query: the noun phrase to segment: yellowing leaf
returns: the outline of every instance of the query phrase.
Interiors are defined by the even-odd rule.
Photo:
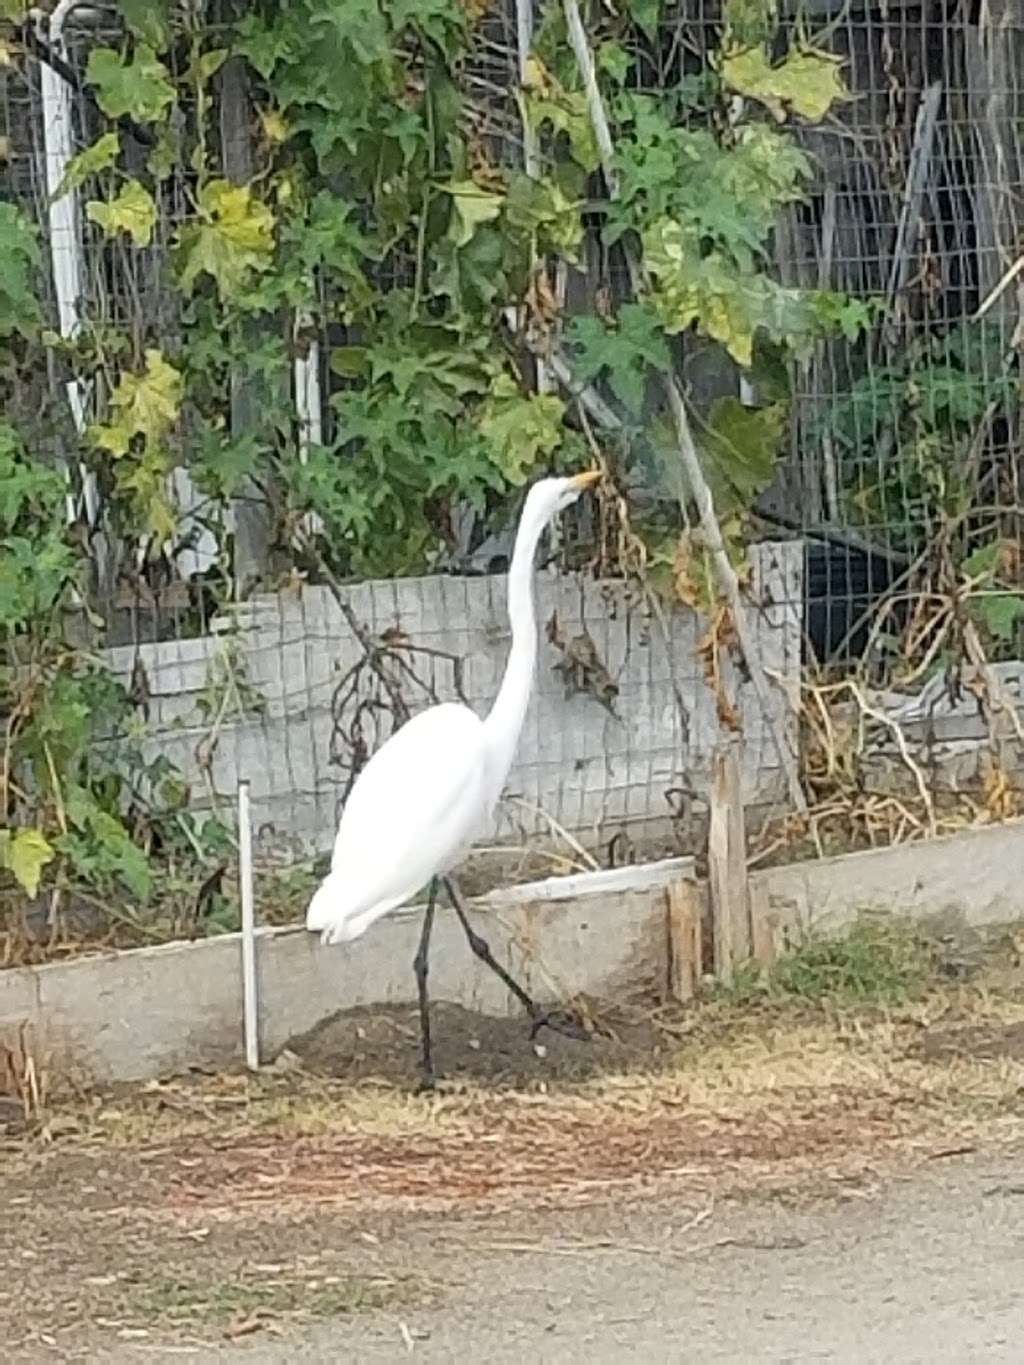
[[[38,892],[43,868],[55,858],[55,851],[40,830],[32,828],[16,830],[0,830],[0,867],[7,869],[30,898],[34,898]]]
[[[120,232],[126,232],[138,248],[149,245],[157,218],[156,204],[147,189],[136,180],[130,180],[114,199],[106,202],[92,201],[86,204],[86,216],[101,227],[107,236],[113,236]]]
[[[280,110],[272,109],[267,109],[260,112],[260,119],[264,134],[269,142],[276,145],[285,142],[289,135],[289,125],[284,115]]]
[[[581,92],[558,89],[544,96],[529,95],[526,102],[529,125],[538,131],[546,123],[550,123],[555,130],[566,135],[573,158],[582,169],[592,174],[600,165],[600,155],[585,95]]]
[[[451,184],[445,187],[447,193],[452,197],[454,212],[448,235],[454,241],[456,248],[462,248],[470,242],[480,225],[494,220],[499,216],[504,200],[502,195],[481,189],[475,182],[469,180]]]
[[[696,322],[707,336],[721,343],[741,366],[748,367],[752,364],[754,336],[759,328],[773,323],[773,312],[779,302],[767,277],[756,274],[747,275],[721,253],[699,254],[699,242],[692,231],[673,220],[659,220],[643,235],[644,259],[656,284],[651,301],[666,331],[677,334]]]
[[[480,433],[489,444],[495,463],[509,483],[520,487],[526,482],[536,464],[553,453],[561,442],[564,404],[557,396],[549,394],[524,396],[515,381],[503,373],[495,381],[480,422]]]
[[[228,55],[228,49],[213,49],[201,55],[198,62],[198,68],[201,79],[205,81],[210,79],[222,66]]]
[[[111,397],[110,403],[117,416],[110,424],[93,427],[91,433],[94,443],[117,459],[127,454],[134,438],[143,437],[147,447],[153,447],[171,430],[179,415],[183,391],[182,375],[163,356],[159,350],[151,349],[146,351],[146,370],[143,375],[123,374]]]
[[[118,488],[132,494],[136,505],[145,516],[147,528],[161,545],[172,536],[176,528],[175,512],[168,495],[168,475],[170,471],[170,460],[162,449],[151,450],[147,449],[146,458],[130,467],[119,466]]]
[[[192,290],[199,275],[204,273],[213,277],[222,298],[227,298],[239,291],[250,273],[266,269],[270,264],[274,246],[274,218],[269,206],[253,196],[251,188],[245,185],[236,186],[224,180],[213,180],[206,185],[200,195],[201,223],[187,225],[179,230],[177,244],[181,261],[181,285],[187,292]]]
[[[59,199],[72,190],[77,189],[90,177],[113,166],[116,162],[120,149],[119,135],[115,132],[110,132],[100,137],[95,143],[81,152],[69,162],[62,180],[53,198]]]
[[[791,52],[780,65],[773,67],[763,46],[730,51],[723,57],[721,70],[724,83],[739,94],[758,101],[766,107],[777,121],[783,122],[789,110],[810,121],[820,121],[835,103],[849,98],[841,77],[842,57],[805,47]]]

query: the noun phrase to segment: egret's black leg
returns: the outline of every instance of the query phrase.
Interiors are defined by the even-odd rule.
[[[444,878],[445,886],[452,904],[466,934],[471,951],[493,971],[524,1007],[531,1020],[531,1040],[545,1026],[564,1035],[584,1041],[589,1041],[589,1035],[580,1022],[567,1012],[562,1010],[544,1011],[495,959],[487,943],[472,927],[467,916],[461,893],[451,878]]]
[[[421,937],[413,965],[417,981],[421,1036],[421,1090],[433,1089],[435,1079],[432,1058],[428,992],[427,988],[429,944],[434,916],[437,890],[437,878],[431,880]]]

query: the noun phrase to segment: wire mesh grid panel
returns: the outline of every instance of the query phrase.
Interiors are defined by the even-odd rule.
[[[820,124],[790,124],[814,171],[807,197],[781,214],[772,249],[783,281],[884,302],[866,337],[826,340],[794,373],[787,456],[758,502],[751,596],[775,729],[793,745],[802,665],[871,666],[873,681],[920,680],[959,643],[964,614],[928,610],[967,574],[989,575],[991,650],[1010,661],[1018,651],[1018,406],[1020,96],[1024,27],[1009,5],[811,0],[784,6],[772,54],[804,41],[838,53],[849,94]],[[508,645],[503,573],[511,545],[509,504],[454,495],[431,511],[436,549],[426,556],[405,524],[378,526],[395,560],[431,561],[435,575],[378,578],[367,555],[329,577],[310,550],[317,528],[287,507],[273,520],[265,486],[217,484],[238,446],[193,475],[225,430],[254,448],[325,449],[342,465],[362,439],[349,404],[362,337],[345,312],[345,283],[318,265],[272,319],[231,333],[237,364],[193,355],[188,379],[204,393],[166,434],[177,527],[166,543],[111,515],[80,505],[71,511],[93,554],[89,601],[71,621],[84,643],[103,648],[138,705],[148,752],[179,768],[196,809],[229,809],[237,779],[250,778],[263,850],[284,862],[326,850],[353,774],[398,722],[392,689],[409,710],[459,696],[480,712],[495,698]],[[537,691],[495,833],[506,869],[516,850],[546,848],[549,866],[635,858],[695,844],[706,798],[708,761],[722,727],[702,649],[706,626],[685,606],[656,611],[623,583],[542,568],[536,577],[541,646]],[[169,357],[206,302],[166,286],[180,223],[195,217],[201,155],[155,177],[153,230],[142,244],[109,232],[78,197],[58,221],[53,65],[34,55],[0,73],[6,157],[0,165],[5,198],[28,206],[46,234],[46,319],[64,333],[48,374],[19,378],[14,400],[57,455],[73,450],[87,421],[103,420],[122,371],[140,372],[155,341]],[[455,70],[473,159],[461,169],[479,190],[530,164],[552,169],[552,143],[524,131],[517,91],[529,30],[554,12],[509,2],[480,6],[472,55]],[[226,66],[212,94],[190,96],[180,43],[166,57],[178,92],[174,130],[231,181],[259,137],[243,66]],[[679,0],[634,66],[637,90],[691,91],[722,44],[723,8],[711,0]],[[558,330],[579,315],[604,316],[631,293],[621,255],[600,246],[601,185],[594,179],[578,266],[561,267],[549,281]],[[70,154],[94,145],[107,127],[82,77],[97,46],[120,47],[125,30],[113,8],[62,6],[61,59],[78,78],[63,90]],[[748,680],[736,676],[748,803],[769,806],[785,799],[780,753]],[[677,370],[698,420],[723,392],[758,403],[722,350],[687,334],[677,345]],[[75,367],[76,322],[63,317],[57,230],[77,235],[77,314],[109,349],[73,413],[66,382]],[[375,289],[416,298],[426,269],[409,236],[366,269]],[[675,492],[644,458],[642,432],[620,471],[640,511],[675,505]],[[400,333],[418,367],[404,401],[429,408],[432,356]],[[157,147],[120,131],[128,170],[151,165]],[[410,99],[426,81],[426,60],[410,59]],[[544,385],[546,369],[525,356],[521,372]]]
[[[497,695],[509,645],[504,576],[446,576],[368,581],[345,590],[345,615],[331,589],[317,586],[258,596],[214,621],[215,633],[194,639],[120,647],[110,652],[111,665],[127,680],[144,676],[153,747],[186,775],[196,803],[215,809],[229,805],[239,777],[249,778],[261,852],[280,861],[304,859],[329,849],[346,794],[367,758],[403,721],[392,700],[396,690],[411,714],[439,700],[461,700],[482,714]],[[705,627],[693,612],[673,613],[663,626],[629,601],[625,587],[547,574],[537,583],[537,609],[544,637],[537,688],[499,814],[495,843],[482,857],[481,874],[499,878],[520,867],[578,866],[582,850],[621,862],[662,853],[692,840],[701,825],[710,757],[720,735],[715,695],[701,671],[697,645]],[[798,545],[769,543],[759,548],[754,590],[762,604],[758,639],[767,663],[789,691],[777,693],[774,719],[793,742],[791,694],[799,686]],[[747,683],[738,689],[746,727],[744,780],[748,802],[765,807],[784,801],[785,784],[774,742]],[[538,864],[527,856],[535,849],[549,850]]]

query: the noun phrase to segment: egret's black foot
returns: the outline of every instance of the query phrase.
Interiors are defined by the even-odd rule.
[[[546,1027],[555,1032],[578,1041],[585,1042],[591,1041],[591,1034],[577,1017],[567,1011],[557,1010],[536,1013],[533,1017],[530,1033],[530,1041],[534,1040],[541,1029]]]
[[[436,1076],[432,1072],[421,1076],[415,1088],[414,1093],[418,1095],[424,1095],[436,1093],[437,1083]]]

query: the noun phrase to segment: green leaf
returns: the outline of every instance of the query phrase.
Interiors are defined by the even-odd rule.
[[[221,298],[226,301],[236,297],[251,274],[265,270],[270,266],[274,248],[274,217],[269,207],[253,195],[251,187],[243,185],[236,186],[225,180],[212,180],[204,188],[198,196],[202,222],[184,226],[179,230],[176,243],[181,265],[181,286],[187,292],[191,292],[200,274],[207,274],[214,280]]]
[[[706,463],[713,471],[720,490],[716,503],[720,508],[746,510],[760,493],[769,486],[774,475],[784,433],[786,409],[782,403],[762,408],[748,407],[733,396],[718,398],[711,406],[700,443],[706,454]]]
[[[742,47],[769,42],[775,30],[776,0],[726,0],[722,10],[725,23],[725,40],[723,45],[727,47],[738,46]]]
[[[168,434],[178,419],[183,393],[183,381],[180,372],[167,362],[159,350],[150,348],[146,353],[146,369],[143,375],[128,373],[122,375],[111,397],[110,404],[117,416],[111,424],[94,426],[90,431],[94,443],[117,459],[126,456],[134,438],[142,437],[147,446],[155,446]]]
[[[219,71],[229,54],[228,49],[224,48],[207,50],[200,57],[198,63],[199,78],[204,82],[208,81]]]
[[[961,570],[968,577],[972,579],[990,578],[995,575],[1002,561],[1006,547],[1006,542],[998,538],[974,551],[961,562]]]
[[[43,868],[55,858],[55,851],[41,831],[33,828],[24,828],[15,831],[0,829],[0,866],[11,872],[17,882],[30,898],[34,898],[38,892]]]
[[[90,221],[97,223],[108,237],[123,231],[130,236],[137,247],[144,247],[150,244],[157,217],[156,205],[148,190],[136,180],[130,180],[114,199],[106,202],[91,201],[86,204],[86,214]]]
[[[464,247],[471,241],[480,225],[494,221],[500,214],[505,198],[501,195],[484,190],[472,180],[449,184],[443,187],[446,193],[451,196],[454,212],[448,235],[454,242],[457,249]]]
[[[28,335],[39,318],[40,312],[36,289],[36,273],[41,264],[41,256],[35,227],[24,212],[13,204],[0,200],[0,338],[7,338],[17,333]]]
[[[495,463],[507,481],[516,487],[526,483],[537,464],[551,456],[561,443],[564,403],[556,395],[544,394],[524,396],[515,381],[505,373],[494,382],[491,395],[484,407],[479,429],[490,448]]]
[[[772,68],[765,47],[757,46],[728,52],[723,56],[721,70],[724,83],[733,90],[764,105],[778,122],[784,121],[789,110],[812,122],[821,121],[834,104],[849,98],[839,71],[844,58],[807,47],[792,51],[780,65]]]
[[[533,53],[528,60],[524,88],[526,92],[526,112],[530,127],[539,132],[545,124],[550,124],[555,131],[564,134],[568,140],[571,153],[578,165],[589,174],[597,170],[601,162],[586,97],[582,91],[567,90],[547,68],[537,55]]]
[[[518,173],[511,176],[506,203],[506,221],[511,230],[530,239],[537,238],[538,253],[556,252],[570,262],[576,262],[583,237],[583,227],[579,204],[570,199],[557,184]]]
[[[78,188],[90,177],[110,168],[115,164],[120,152],[120,140],[117,132],[108,132],[100,137],[97,141],[77,155],[68,165],[63,178],[53,198],[59,199],[69,192]]]
[[[983,621],[988,631],[994,638],[1008,642],[1014,638],[1016,625],[1024,618],[1024,597],[1014,594],[1008,594],[1001,596],[983,599],[978,603]]]
[[[150,46],[144,43],[137,46],[133,60],[125,60],[115,50],[105,47],[93,48],[89,56],[86,72],[86,81],[96,87],[98,103],[105,114],[114,119],[128,116],[141,122],[154,122],[160,120],[175,98],[174,86],[169,81],[167,71]]]
[[[671,360],[660,322],[646,303],[631,303],[621,307],[615,326],[594,317],[580,316],[571,320],[566,329],[566,336],[574,350],[574,367],[579,379],[585,383],[604,378],[630,417],[635,420],[641,417],[648,370],[664,374],[671,369]]]
[[[155,51],[166,51],[172,41],[169,18],[169,0],[119,0],[119,8],[127,26],[134,36]]]
[[[659,24],[661,4],[659,0],[626,0],[624,7],[626,12],[648,40],[653,42],[657,36]]]

